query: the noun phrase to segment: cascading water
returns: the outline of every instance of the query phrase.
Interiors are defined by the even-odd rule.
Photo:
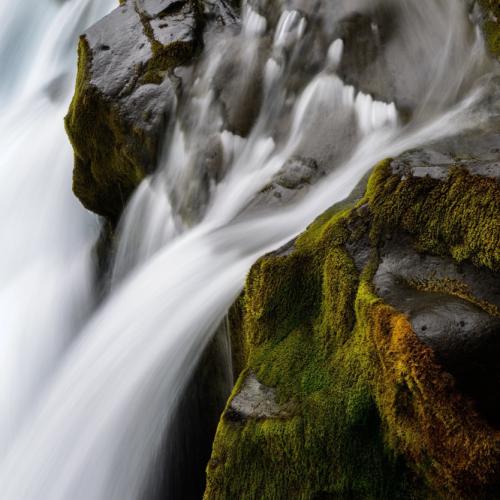
[[[8,444],[36,399],[40,389],[55,367],[62,352],[79,329],[92,304],[90,276],[90,247],[96,234],[94,221],[79,208],[70,192],[71,152],[61,122],[71,97],[75,68],[74,45],[81,30],[111,9],[114,2],[90,1],[72,1],[63,5],[53,0],[45,2],[3,2],[1,6],[0,57],[2,72],[0,83],[0,125],[2,148],[0,160],[0,222],[3,232],[0,295],[1,332],[0,341],[1,364],[0,371],[0,454],[4,454]]]
[[[453,0],[319,2],[312,11],[309,2],[289,2],[280,12],[242,5],[242,27],[206,33],[204,53],[186,80],[186,91],[177,104],[177,114],[158,172],[140,185],[121,223],[109,297],[80,329],[86,312],[91,308],[88,249],[93,236],[92,221],[74,206],[69,190],[69,155],[61,125],[73,61],[67,52],[82,27],[112,6],[76,0],[59,5],[50,2],[52,28],[38,30],[41,44],[28,39],[22,46],[27,61],[37,60],[14,95],[12,89],[2,90],[2,159],[1,214],[4,233],[10,235],[3,248],[0,306],[4,324],[0,349],[5,383],[3,399],[13,390],[12,415],[2,415],[0,481],[5,500],[136,500],[153,487],[147,484],[159,459],[160,443],[168,444],[173,432],[170,424],[183,391],[203,351],[240,290],[249,267],[261,255],[286,243],[329,206],[345,198],[377,160],[459,131],[485,115],[473,112],[481,94],[480,77],[494,70],[483,52],[481,39],[468,21],[465,6]],[[397,105],[385,102],[381,77],[369,82],[360,70],[357,83],[375,98],[343,80],[343,68],[353,47],[331,28],[339,18],[355,12],[370,12],[376,20],[390,12],[398,22],[385,50],[386,66],[408,94],[395,96]],[[1,46],[6,48],[23,16],[37,16],[17,6],[1,15],[12,17]],[[224,75],[229,63],[238,68],[228,95],[221,97]],[[220,161],[215,173],[205,159],[213,140],[219,145]],[[247,120],[255,114],[245,138],[228,129],[227,123]],[[259,102],[248,108],[253,76],[262,75]],[[371,23],[372,36],[381,29],[375,20]],[[24,76],[12,69],[12,83]],[[0,57],[13,64],[2,51]],[[23,365],[23,374],[14,373]]]

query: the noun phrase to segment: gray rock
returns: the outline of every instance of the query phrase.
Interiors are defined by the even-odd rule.
[[[500,133],[495,126],[490,130],[474,130],[430,144],[422,148],[405,152],[391,163],[392,173],[404,177],[412,176],[419,177],[429,177],[440,180],[445,180],[448,176],[452,167],[462,167],[472,174],[495,178],[500,181]]]
[[[105,96],[109,98],[114,98],[127,93],[127,89],[134,87],[141,70],[153,56],[151,45],[149,40],[145,34],[141,18],[134,8],[134,4],[130,2],[119,7],[99,21],[85,32],[84,36],[92,56],[89,71],[90,83],[94,86]]]
[[[75,95],[66,120],[66,127],[75,151],[74,191],[87,208],[114,221],[118,218],[128,198],[143,176],[153,171],[156,166],[159,150],[169,117],[175,109],[178,80],[168,78],[175,66],[187,63],[194,53],[199,40],[200,18],[197,0],[188,0],[180,2],[128,0],[85,32],[81,37],[79,71]]]
[[[454,377],[460,390],[476,401],[478,408],[485,417],[497,422],[500,409],[500,363],[500,317],[490,315],[479,303],[500,307],[500,274],[477,268],[469,264],[458,265],[450,258],[421,255],[414,250],[409,240],[399,238],[387,241],[381,252],[381,262],[374,278],[376,293],[388,303],[409,316],[413,329],[420,340],[432,349],[438,362]],[[474,300],[466,300],[450,293],[424,291],[419,288],[419,283],[458,283]]]
[[[289,159],[271,181],[250,203],[246,208],[244,212],[248,212],[277,206],[284,206],[292,202],[305,195],[308,189],[325,174],[314,159],[296,156]]]
[[[181,4],[180,8],[168,16],[159,17],[151,20],[150,24],[153,36],[156,41],[165,47],[172,43],[194,43],[196,32],[196,16],[197,14],[188,2],[183,3],[178,2],[174,5]]]
[[[260,383],[253,372],[249,372],[238,394],[232,400],[225,414],[225,418],[237,422],[242,422],[248,419],[272,419],[289,418],[292,414],[292,404],[281,405],[277,403],[275,390]]]
[[[136,2],[139,10],[144,14],[150,17],[163,16],[168,13],[175,12],[187,4],[187,0],[137,0]]]
[[[232,26],[236,28],[240,25],[240,20],[233,9],[239,4],[238,0],[206,0],[203,2],[205,18],[215,20],[217,25],[222,26]]]
[[[258,117],[261,108],[262,97],[263,66],[265,59],[265,53],[262,46],[256,47],[255,58],[250,58],[245,53],[244,40],[235,37],[234,43],[225,46],[222,61],[214,78],[214,87],[222,107],[225,121],[225,127],[232,132],[243,137],[248,135]]]

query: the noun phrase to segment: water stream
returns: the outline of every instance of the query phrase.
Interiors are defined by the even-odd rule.
[[[75,73],[74,47],[80,32],[90,23],[100,18],[114,6],[114,2],[91,1],[62,3],[51,0],[44,2],[25,2],[5,1],[1,3],[0,58],[2,73],[0,80],[0,134],[1,138],[0,173],[0,225],[2,229],[0,275],[0,312],[1,316],[0,355],[0,455],[4,455],[8,444],[38,398],[40,389],[56,367],[62,354],[82,325],[92,306],[90,258],[90,248],[96,235],[97,225],[94,218],[81,209],[71,193],[71,175],[72,153],[61,122],[71,98]]]
[[[474,125],[488,117],[474,108],[482,95],[481,81],[494,68],[485,55],[480,34],[470,24],[464,3],[440,0],[321,2],[313,12],[309,2],[291,1],[279,14],[243,4],[241,28],[206,33],[204,54],[185,78],[187,90],[178,105],[157,173],[142,183],[130,203],[118,229],[119,237],[107,299],[94,311],[90,249],[97,235],[97,221],[78,206],[70,191],[71,153],[61,122],[70,98],[75,66],[75,41],[81,30],[113,7],[113,2],[83,0],[23,2],[4,1],[0,6],[0,60],[4,70],[0,79],[0,142],[0,219],[2,227],[0,305],[0,484],[4,500],[139,500],[158,463],[160,443],[168,443],[175,409],[205,347],[243,286],[246,273],[258,257],[286,243],[331,205],[344,199],[377,161]],[[398,24],[386,47],[387,68],[399,67],[397,78],[408,93],[385,102],[383,92],[366,93],[343,80],[340,69],[351,47],[329,27],[351,11],[394,13]],[[246,138],[228,129],[229,113],[241,106],[240,116],[253,112],[245,109],[254,74],[262,75],[261,99]],[[229,61],[241,70],[222,106],[220,79]],[[288,189],[293,168],[311,173],[314,185],[299,183],[303,189]],[[214,142],[221,155],[215,172],[203,159]],[[324,42],[308,64],[304,59],[319,38]],[[21,34],[21,25],[34,27]]]

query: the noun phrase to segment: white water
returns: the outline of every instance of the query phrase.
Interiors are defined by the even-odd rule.
[[[75,72],[74,48],[79,32],[92,21],[101,18],[115,3],[111,1],[71,1],[62,5],[52,0],[45,2],[3,1],[0,5],[2,28],[0,32],[0,62],[2,69],[0,80],[0,225],[1,229],[0,292],[0,457],[5,454],[7,446],[38,397],[39,391],[56,367],[63,351],[78,331],[92,304],[89,251],[96,234],[95,220],[81,209],[71,193],[72,152],[65,135],[62,120],[71,97]]]
[[[434,47],[433,58],[452,72],[445,82],[441,70],[423,94],[420,125],[402,127],[394,105],[382,103],[344,84],[335,73],[343,55],[343,42],[332,40],[325,58],[324,69],[311,76],[290,105],[286,89],[292,52],[298,48],[308,29],[307,21],[295,11],[284,12],[274,36],[274,46],[265,65],[265,92],[262,111],[248,138],[242,139],[227,131],[211,87],[225,46],[240,43],[240,55],[249,72],[258,64],[259,38],[265,35],[269,22],[248,7],[242,33],[236,41],[217,36],[210,40],[187,101],[180,104],[179,119],[159,173],[139,188],[122,222],[111,296],[79,331],[91,303],[88,248],[95,235],[92,218],[76,205],[69,190],[71,155],[61,124],[70,86],[52,103],[43,91],[45,81],[71,71],[75,60],[66,52],[54,56],[87,23],[107,10],[102,4],[72,1],[53,8],[37,41],[26,41],[27,68],[9,73],[23,83],[13,98],[11,89],[2,94],[1,149],[0,214],[5,241],[2,247],[0,304],[2,323],[0,381],[2,396],[1,443],[0,482],[3,500],[138,500],[177,401],[206,344],[240,290],[249,267],[260,255],[286,242],[332,204],[343,199],[376,161],[471,125],[469,112],[481,91],[471,85],[468,92],[457,92],[466,75],[454,65],[455,38],[464,45],[461,23],[450,23],[445,30],[451,45]],[[259,212],[244,209],[292,155],[321,151],[320,160],[334,167],[326,178],[295,204],[272,210],[263,206]],[[194,146],[210,134],[221,139],[226,176],[201,187],[195,175],[200,153]],[[425,23],[433,12],[437,22],[424,29],[443,29],[442,18],[465,15],[455,1],[441,2],[439,13],[432,2],[407,1],[408,9],[422,12]],[[470,59],[463,72],[483,66],[481,49],[470,41]],[[5,36],[13,36],[25,14],[15,11]],[[184,108],[196,124],[187,130],[181,126]],[[285,115],[289,125],[285,134],[273,133]],[[435,101],[453,102],[446,111],[433,110]],[[183,217],[188,208],[197,213],[197,217]],[[203,193],[205,202],[192,207]],[[183,194],[192,193],[188,207]]]

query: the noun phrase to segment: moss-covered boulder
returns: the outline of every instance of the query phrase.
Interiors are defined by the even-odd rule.
[[[365,195],[350,208],[333,208],[317,220],[294,243],[259,260],[250,272],[244,292],[231,312],[234,365],[239,378],[220,422],[207,472],[206,499],[349,499],[496,498],[500,491],[500,366],[500,185],[498,181],[500,135],[492,133],[477,135],[474,147],[458,138],[453,144],[447,141],[381,163],[371,175]],[[459,155],[461,147],[470,147],[470,156]]]
[[[78,72],[75,93],[66,120],[66,128],[75,152],[75,161],[73,190],[86,208],[115,221],[120,214],[125,203],[142,178],[156,167],[161,139],[170,115],[175,111],[176,99],[175,78],[170,78],[173,68],[190,60],[199,44],[202,16],[199,0],[126,0],[116,9],[84,33],[80,38]]]
[[[500,123],[496,117],[486,126],[381,163],[372,174],[365,195],[352,206],[336,206],[319,218],[297,240],[258,261],[249,274],[244,292],[231,310],[233,361],[237,381],[220,422],[207,472],[205,499],[297,498],[302,499],[350,498],[477,499],[497,498],[500,494],[500,231]],[[482,26],[490,52],[499,57],[497,39],[499,22],[498,2],[481,0]],[[498,81],[494,78],[482,105],[498,118]]]

